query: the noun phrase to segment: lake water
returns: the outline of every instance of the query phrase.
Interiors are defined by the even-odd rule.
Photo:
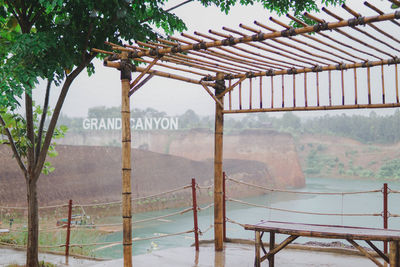
[[[291,210],[330,213],[363,213],[368,214],[383,213],[383,196],[381,192],[368,194],[346,195],[307,195],[275,192],[260,196],[244,199],[244,201],[256,204]],[[383,227],[383,217],[354,217],[310,215],[290,213],[249,206],[233,202],[227,202],[227,217],[240,223],[256,223],[262,220],[271,220],[320,224],[342,225],[379,228]],[[400,190],[400,182],[376,180],[332,179],[308,178],[305,187],[297,191],[318,192],[349,192],[381,189],[384,182],[388,183],[388,187],[393,190]],[[147,222],[133,226],[133,237],[145,238],[163,234],[175,233],[193,229],[193,214],[189,212],[182,215],[171,217],[163,221]],[[190,246],[194,241],[194,234],[190,233],[182,236],[175,236],[152,240],[133,242],[133,254],[135,255],[147,253],[156,250],[175,247]],[[246,231],[238,225],[227,223],[227,238],[242,238],[253,239],[253,232]],[[122,246],[118,245],[96,251],[95,255],[99,257],[116,258],[122,257]],[[204,232],[213,222],[213,208],[198,213],[199,227]],[[389,198],[389,213],[394,214],[400,214],[400,194],[390,193]],[[138,220],[171,213],[180,209],[171,209],[163,211],[134,214],[134,220]],[[400,218],[391,217],[389,221],[389,229],[400,229]],[[122,233],[118,232],[106,236],[102,241],[113,241],[122,240]],[[213,239],[213,228],[199,238],[203,239]],[[295,241],[299,243],[310,241],[310,239],[300,238]]]

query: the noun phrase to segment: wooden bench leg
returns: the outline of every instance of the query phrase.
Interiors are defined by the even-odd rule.
[[[400,245],[399,241],[391,241],[389,245],[389,253],[390,267],[400,267]]]
[[[254,266],[256,267],[260,267],[261,262],[260,261],[260,254],[261,240],[261,236],[259,231],[255,231],[255,261]]]
[[[275,234],[274,232],[270,232],[270,238],[269,251],[272,251],[275,247]],[[268,260],[269,260],[269,267],[274,267],[274,255],[271,255]]]

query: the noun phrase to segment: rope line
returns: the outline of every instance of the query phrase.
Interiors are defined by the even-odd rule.
[[[191,188],[191,185],[187,185],[185,186],[184,186],[174,189],[167,191],[162,192],[157,194],[146,196],[145,197],[133,198],[132,201],[137,201],[142,199],[151,198],[162,195],[171,193],[182,190],[186,189]]]
[[[245,225],[235,221],[226,217],[226,221],[231,223],[234,224],[238,225],[242,227],[246,226]]]
[[[253,184],[241,181],[231,178],[228,177],[227,180],[229,180],[239,184],[242,184],[260,189],[272,192],[295,193],[293,194],[304,194],[323,195],[344,195],[357,194],[361,194],[372,193],[381,192],[381,189],[377,190],[362,191],[350,192],[307,192],[299,191],[287,190],[270,188]]]
[[[213,228],[215,226],[213,224],[209,225],[209,226],[205,231],[201,231],[199,228],[199,234],[202,235],[203,235]]]
[[[390,194],[391,193],[400,194],[400,191],[399,190],[395,190],[389,189]]]
[[[198,207],[198,211],[200,211],[200,212],[204,210],[206,210],[212,207],[213,205],[214,207],[214,203],[212,203],[204,207]]]
[[[200,190],[208,190],[212,188],[213,188],[214,184],[208,185],[210,186],[201,186],[197,184],[196,183],[196,188]]]
[[[146,219],[135,221],[132,222],[132,224],[140,223],[144,222],[153,221],[151,220],[156,220],[173,216],[177,215],[181,215],[188,212],[193,210],[192,206],[191,208],[189,208],[176,212],[165,215],[154,217]]]
[[[228,201],[230,201],[246,205],[251,206],[273,210],[286,212],[302,214],[315,215],[337,216],[381,216],[381,214],[380,213],[370,214],[355,214],[350,213],[346,214],[338,213],[326,213],[312,212],[308,212],[292,210],[285,209],[279,208],[268,207],[263,205],[255,204],[239,200],[230,198],[228,198]]]

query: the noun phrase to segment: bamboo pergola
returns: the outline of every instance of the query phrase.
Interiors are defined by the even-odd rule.
[[[237,113],[319,110],[376,108],[389,108],[400,107],[399,90],[400,36],[393,34],[400,30],[400,10],[381,10],[367,0],[364,4],[368,9],[370,14],[364,15],[347,5],[341,7],[348,16],[343,18],[328,8],[321,9],[332,20],[328,22],[313,14],[305,13],[306,17],[314,21],[315,25],[310,25],[288,14],[285,22],[281,19],[271,17],[269,23],[255,21],[253,26],[240,24],[238,29],[223,27],[221,31],[211,30],[207,33],[194,32],[194,34],[182,33],[180,37],[170,37],[152,42],[137,42],[133,45],[121,45],[110,43],[110,51],[96,49],[92,51],[108,54],[104,61],[104,66],[120,69],[122,86],[122,181],[124,266],[131,266],[132,248],[131,217],[131,145],[129,97],[155,76],[163,77],[199,85],[211,96],[215,103],[214,216],[215,250],[223,250],[222,175],[223,126],[224,114]],[[287,21],[296,22],[301,28],[293,28]],[[146,63],[145,67],[135,66],[134,62]],[[400,6],[400,0],[387,0],[392,3]],[[139,74],[132,80],[131,72]]]

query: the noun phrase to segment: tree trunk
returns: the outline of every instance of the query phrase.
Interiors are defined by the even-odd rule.
[[[27,251],[26,266],[33,267],[39,267],[38,255],[39,233],[38,209],[37,190],[37,181],[33,175],[28,175],[27,180],[27,191],[28,213],[28,234]]]

